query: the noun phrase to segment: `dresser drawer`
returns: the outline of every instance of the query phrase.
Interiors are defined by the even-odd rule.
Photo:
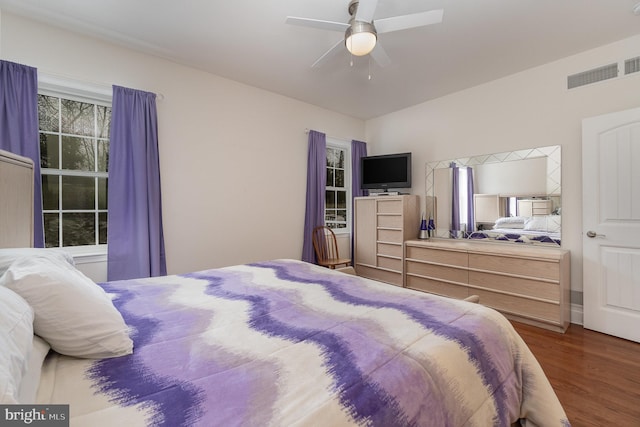
[[[402,272],[389,271],[367,266],[357,265],[356,266],[357,275],[360,276],[371,279],[399,286],[403,286],[402,279]]]
[[[561,322],[561,312],[559,304],[533,300],[521,297],[496,293],[489,291],[476,289],[472,289],[470,293],[478,295],[482,304],[503,312],[507,314],[511,314],[528,318],[539,319],[559,325]]]
[[[396,258],[391,258],[379,256],[377,258],[377,265],[378,267],[397,271],[402,273],[402,259],[400,258],[394,259]]]
[[[468,256],[467,252],[451,251],[412,246],[407,245],[406,250],[406,258],[415,259],[429,262],[454,266],[467,267],[468,263]]]
[[[402,215],[378,215],[377,219],[377,223],[378,227],[389,228],[402,228],[403,224]]]
[[[437,265],[421,262],[417,262],[408,260],[410,261],[406,261],[406,268],[407,274],[413,274],[430,278],[457,282],[467,284],[469,275],[468,269]]]
[[[469,285],[472,287],[479,287],[488,290],[495,290],[525,296],[550,300],[556,302],[560,300],[560,287],[558,284],[541,281],[536,280],[510,276],[505,276],[482,272],[474,271],[469,271]],[[475,293],[472,289],[469,293]]]
[[[502,273],[559,281],[560,279],[560,272],[559,263],[557,262],[526,258],[505,257],[494,255],[489,255],[474,253],[469,253],[469,268],[483,270],[490,272]]]
[[[433,293],[450,297],[461,299],[468,297],[468,289],[466,285],[460,285],[421,277],[413,276],[407,273],[406,278],[406,282],[405,286],[408,288],[425,292]]]
[[[532,209],[532,216],[541,216],[550,215],[551,211],[546,207],[538,207],[534,206]]]
[[[403,242],[403,233],[401,229],[396,230],[386,229],[377,229],[377,240],[380,242],[388,242],[402,244]]]
[[[377,243],[377,255],[385,255],[393,257],[402,258],[402,245],[398,244]]]
[[[518,215],[526,217],[546,215],[550,215],[552,210],[552,204],[551,200],[519,200],[517,204]]]
[[[390,200],[377,200],[377,212],[380,213],[387,214],[391,213],[396,214],[401,214],[403,210],[403,205],[402,200],[398,199],[394,199]]]

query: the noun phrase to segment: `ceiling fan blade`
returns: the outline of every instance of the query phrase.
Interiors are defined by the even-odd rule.
[[[383,48],[380,43],[377,43],[376,46],[370,54],[376,63],[381,67],[385,67],[390,65],[391,61],[386,52]]]
[[[443,10],[441,9],[424,12],[380,19],[373,22],[378,33],[385,33],[434,24],[442,22],[443,16]]]
[[[344,40],[341,39],[332,47],[319,58],[311,65],[311,68],[317,68],[324,64],[327,60],[333,56],[338,52],[344,47]]]
[[[372,22],[377,5],[378,0],[358,0],[359,2],[356,13],[355,20],[357,21],[368,22],[368,23]]]
[[[288,24],[301,26],[334,31],[340,31],[344,32],[350,26],[345,23],[307,18],[295,17],[288,16],[285,22]]]

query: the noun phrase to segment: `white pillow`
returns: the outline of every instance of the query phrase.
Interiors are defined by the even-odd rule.
[[[536,231],[540,231],[553,233],[557,233],[561,231],[561,215],[547,215],[545,216],[535,216],[528,219],[525,223],[524,230]]]
[[[68,263],[55,262],[48,257],[32,256],[17,259],[0,279],[0,284],[11,289],[23,297],[34,310],[34,332],[48,342],[54,350],[59,353],[71,356],[93,358],[102,358],[122,356],[132,352],[133,344],[128,334],[128,328],[123,319],[104,290]]]
[[[50,349],[50,345],[41,338],[36,335],[33,335],[33,347],[27,360],[25,373],[24,374],[19,388],[18,397],[19,402],[23,404],[36,404],[36,397],[41,376],[43,363]]]
[[[14,404],[19,403],[18,393],[32,347],[34,314],[32,309],[25,300],[11,290],[0,286],[0,404]]]
[[[499,218],[495,221],[494,228],[524,228],[524,225],[527,218],[525,217],[515,216],[513,217],[503,217]]]
[[[511,222],[500,223],[500,224],[496,222],[493,228],[496,229],[524,229],[526,223],[522,222],[515,222],[511,223]]]
[[[75,265],[74,260],[71,254],[59,248],[0,248],[0,277],[4,273],[15,260],[19,258],[31,256],[38,256],[47,257],[57,262],[63,263],[67,263],[73,266]]]

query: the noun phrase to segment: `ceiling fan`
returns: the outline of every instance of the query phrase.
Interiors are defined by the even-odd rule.
[[[383,48],[377,41],[377,35],[380,34],[434,24],[442,22],[443,14],[442,9],[373,20],[374,15],[378,0],[350,0],[348,7],[348,12],[351,17],[348,23],[288,16],[285,23],[334,31],[344,31],[345,35],[344,40],[340,40],[317,60],[312,64],[312,68],[318,67],[344,47],[354,56],[363,56],[369,54],[379,65],[383,67],[389,64],[390,60]]]

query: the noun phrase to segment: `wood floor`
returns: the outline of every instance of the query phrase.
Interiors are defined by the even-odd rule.
[[[572,324],[564,335],[519,323],[511,322],[535,355],[549,379],[573,427],[592,426],[621,426],[640,427],[640,344],[613,337],[585,329],[581,326]]]

